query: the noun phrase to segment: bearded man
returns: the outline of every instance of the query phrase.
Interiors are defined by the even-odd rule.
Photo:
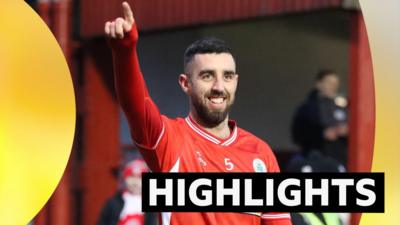
[[[161,114],[149,94],[140,69],[136,48],[138,40],[138,34],[132,11],[128,3],[122,3],[124,18],[118,18],[105,24],[105,32],[110,41],[113,57],[117,95],[121,105],[128,119],[133,140],[140,150],[143,157],[151,170],[157,172],[279,172],[279,167],[272,151],[265,142],[237,126],[236,122],[229,119],[229,112],[234,102],[239,77],[236,71],[236,64],[230,48],[223,41],[213,38],[206,38],[196,41],[188,47],[184,54],[184,61],[183,72],[179,77],[178,81],[182,89],[188,97],[190,110],[186,118],[171,119]],[[163,212],[160,217],[161,223],[165,225],[185,225],[189,224],[202,225],[258,225],[262,224],[283,225],[291,225],[289,213],[274,213],[270,212],[250,213],[183,212]]]

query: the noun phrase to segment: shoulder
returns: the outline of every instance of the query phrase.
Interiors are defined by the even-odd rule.
[[[121,192],[118,192],[116,193],[111,197],[107,200],[107,204],[112,205],[118,205],[122,203],[123,205],[123,201],[122,194]]]
[[[110,213],[113,211],[122,209],[124,203],[122,198],[122,194],[119,192],[116,193],[116,194],[111,197],[108,198],[105,202],[103,206],[103,213]]]
[[[272,154],[272,150],[268,143],[250,132],[238,127],[238,137],[240,141],[244,144],[253,146],[255,148],[260,151],[264,151],[271,152]]]
[[[173,126],[177,126],[181,125],[185,123],[185,118],[180,117],[172,118],[169,117],[165,115],[161,115],[162,121],[167,125]]]
[[[251,133],[243,129],[238,129],[238,134],[243,145],[248,146],[252,149],[253,153],[255,153],[259,155],[267,165],[268,170],[266,171],[273,172],[278,172],[280,171],[279,166],[277,162],[276,157],[272,149],[267,142],[258,137]]]
[[[164,115],[162,115],[162,119],[164,128],[168,133],[172,133],[171,132],[175,135],[182,132],[182,130],[186,125],[186,119],[181,117],[171,118]]]

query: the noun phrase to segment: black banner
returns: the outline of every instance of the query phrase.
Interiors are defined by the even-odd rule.
[[[142,179],[142,211],[147,212],[266,212],[384,212],[384,173],[378,173],[144,173]]]

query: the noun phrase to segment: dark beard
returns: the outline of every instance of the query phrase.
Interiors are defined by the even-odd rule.
[[[214,127],[218,125],[226,119],[230,111],[233,104],[233,102],[227,105],[226,109],[223,111],[212,111],[207,108],[203,103],[201,100],[194,96],[192,98],[192,102],[196,111],[198,118],[202,124],[203,125],[207,127]],[[223,93],[212,93],[213,96],[223,96]],[[230,99],[230,97],[228,94],[226,99],[227,103]]]

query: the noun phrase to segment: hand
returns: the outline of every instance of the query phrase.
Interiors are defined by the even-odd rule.
[[[329,141],[335,141],[337,138],[337,134],[336,127],[327,127],[329,128],[325,128],[325,130],[323,132],[324,138]]]
[[[120,39],[124,38],[124,34],[130,32],[135,22],[133,14],[131,9],[128,3],[123,1],[122,5],[124,18],[119,17],[113,21],[107,21],[105,24],[105,33],[108,38],[115,39]]]

